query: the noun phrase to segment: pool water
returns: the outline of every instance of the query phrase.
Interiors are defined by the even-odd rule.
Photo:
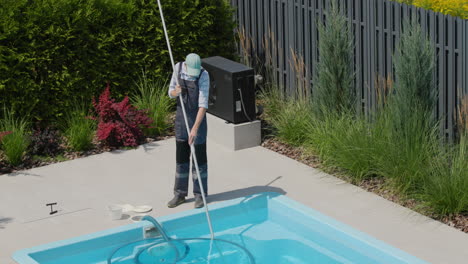
[[[192,210],[177,214],[156,218],[163,226],[168,236],[175,240],[176,245],[169,245],[159,237],[144,239],[143,229],[153,225],[146,221],[67,240],[18,251],[13,257],[19,264],[108,264],[107,260],[113,253],[112,262],[122,264],[171,263],[186,264],[191,263],[234,264],[249,263],[249,253],[257,264],[361,263],[387,263],[392,264],[405,263],[418,264],[426,262],[340,223],[286,197],[276,193],[261,193],[237,199],[209,205],[215,237],[226,241],[209,241],[209,229],[206,222],[204,210]],[[152,245],[152,250],[140,250]],[[248,249],[247,254],[242,248]]]

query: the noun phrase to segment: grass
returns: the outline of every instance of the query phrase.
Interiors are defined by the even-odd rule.
[[[331,112],[324,116],[318,117],[312,109],[312,103],[307,100],[298,100],[290,98],[284,98],[279,91],[271,90],[261,93],[260,97],[265,109],[264,117],[271,125],[277,138],[286,143],[298,147],[304,147],[306,151],[318,154],[321,159],[327,164],[331,166],[338,166],[347,170],[356,182],[375,174],[375,166],[373,166],[373,157],[376,150],[374,144],[376,140],[370,130],[370,127],[366,120],[355,118],[351,113],[347,114],[338,114],[335,112]]]
[[[433,160],[427,173],[429,177],[426,180],[422,194],[422,198],[426,204],[430,206],[434,213],[443,216],[457,214],[464,212],[468,212],[468,135],[463,135],[458,145],[452,146],[441,152],[438,158]]]
[[[275,127],[277,131],[278,138],[285,142],[294,146],[298,146],[302,144],[306,138],[308,133],[308,128],[310,123],[311,117],[311,112],[310,105],[305,101],[297,100],[299,101],[288,100],[282,104],[287,104],[283,108],[275,117],[273,121]]]
[[[283,111],[284,107],[284,102],[286,98],[281,89],[275,86],[267,86],[259,95],[259,101],[263,104],[264,108],[264,115],[267,121],[272,121]]]
[[[427,176],[426,169],[437,155],[437,151],[440,145],[438,138],[438,126],[430,124],[427,120],[429,119],[425,113],[421,113],[413,109],[414,112],[408,114],[406,121],[403,126],[396,130],[394,128],[393,114],[386,114],[382,115],[375,126],[375,132],[381,135],[378,145],[380,149],[375,154],[379,159],[375,160],[377,173],[391,180],[395,188],[402,193],[408,194],[420,192],[423,184]]]
[[[175,101],[169,98],[167,92],[168,89],[167,82],[160,81],[152,81],[148,80],[144,71],[142,75],[139,79],[137,83],[136,81],[137,91],[131,97],[133,105],[139,109],[146,110],[149,116],[153,121],[151,128],[145,129],[144,133],[149,136],[163,135],[167,131],[170,126],[169,117],[173,110],[175,105]]]
[[[28,133],[29,129],[29,122],[24,118],[18,118],[14,116],[14,112],[5,108],[4,107],[2,119],[0,119],[0,131],[10,131],[12,134],[5,135],[0,143],[0,147],[3,151],[6,158],[7,162],[14,166],[21,164],[26,151],[29,145],[29,137]]]
[[[369,124],[363,119],[353,117],[351,114],[345,114],[339,115],[335,113],[329,113],[323,118],[317,118],[311,123],[307,142],[306,143],[311,151],[318,154],[325,164],[333,167],[337,166],[346,170],[352,183],[357,183],[375,174],[374,158],[374,154],[377,150],[375,144],[375,139],[373,134],[371,133]]]
[[[460,96],[461,99],[458,106],[457,115],[457,125],[459,132],[460,138],[458,143],[451,146],[441,148],[437,158],[433,161],[428,169],[429,176],[424,186],[424,191],[422,195],[424,200],[432,208],[433,212],[442,216],[456,214],[464,212],[468,212],[468,95]]]
[[[83,106],[78,106],[67,113],[65,115],[62,126],[63,133],[67,141],[68,145],[72,150],[77,151],[85,151],[91,149],[93,146],[93,139],[95,135],[96,127],[96,121],[91,119],[87,115],[86,107],[82,105]]]

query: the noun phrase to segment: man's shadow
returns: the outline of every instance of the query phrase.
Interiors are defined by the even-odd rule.
[[[13,218],[5,217],[0,217],[0,229],[5,229],[6,227],[5,228],[6,224],[7,224],[13,221]]]
[[[255,194],[268,192],[277,193],[283,195],[285,195],[287,192],[282,189],[278,187],[270,186],[272,183],[282,178],[282,176],[278,176],[277,178],[273,180],[269,183],[264,186],[253,186],[245,188],[219,193],[213,194],[209,194],[207,198],[207,202],[209,203],[223,201],[230,200],[243,197],[248,196]],[[186,200],[190,202],[194,200],[194,198],[191,198]]]

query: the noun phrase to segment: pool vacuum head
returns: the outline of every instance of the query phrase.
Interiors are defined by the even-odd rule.
[[[243,247],[227,240],[203,238],[173,239],[167,242],[160,238],[154,239],[147,239],[127,244],[117,249],[113,253],[108,259],[108,264],[182,264],[197,263],[224,264],[228,263],[245,264],[254,264],[255,262],[253,257],[249,251]]]

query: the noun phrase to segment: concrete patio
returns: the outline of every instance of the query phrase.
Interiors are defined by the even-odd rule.
[[[154,208],[150,214],[154,216],[166,215],[193,208],[193,203],[186,203],[174,209],[167,209],[166,201],[171,198],[175,164],[175,146],[174,139],[150,143],[135,150],[111,152],[7,175],[0,176],[0,264],[16,263],[10,258],[14,251],[21,249],[131,223],[130,219],[111,221],[106,206],[113,203],[148,204]],[[269,191],[279,192],[348,225],[431,263],[444,263],[457,264],[468,263],[468,235],[462,232],[416,213],[300,163],[261,147],[257,147],[234,152],[212,142],[208,142],[210,203],[214,203],[255,193]],[[50,217],[46,203],[57,202],[58,213]]]

